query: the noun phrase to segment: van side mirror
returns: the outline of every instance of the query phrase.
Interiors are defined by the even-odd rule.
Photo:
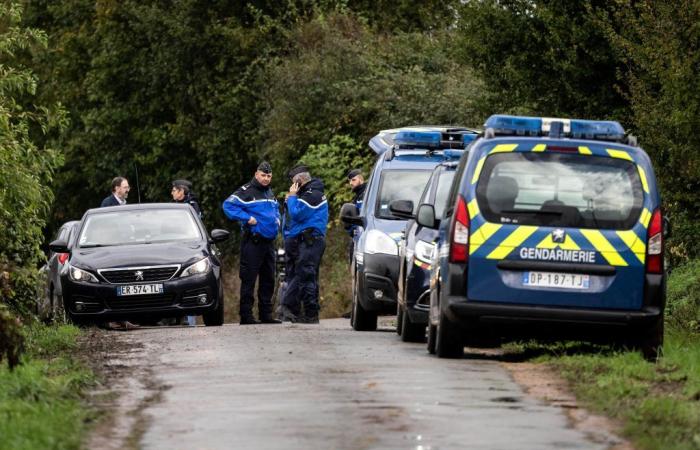
[[[672,227],[670,219],[666,216],[664,216],[663,219],[663,235],[664,239],[669,239],[672,235]]]
[[[358,208],[352,203],[346,203],[341,207],[340,214],[341,221],[348,225],[363,225],[363,221],[359,214]]]
[[[226,230],[220,229],[213,229],[210,234],[211,234],[211,241],[217,243],[215,242],[220,242],[224,241],[228,239],[230,235],[230,232]]]
[[[389,209],[392,214],[397,217],[405,219],[409,219],[413,218],[413,210],[414,206],[412,201],[408,200],[395,200],[389,203]]]
[[[49,248],[52,252],[57,253],[69,253],[68,244],[65,240],[61,239],[58,239],[53,241],[49,244]]]
[[[416,219],[417,223],[422,226],[433,229],[438,227],[438,223],[435,217],[435,213],[434,206],[429,204],[424,203],[420,205],[417,212]]]

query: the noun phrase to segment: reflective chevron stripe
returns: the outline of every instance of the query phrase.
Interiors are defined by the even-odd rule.
[[[503,259],[509,255],[513,250],[519,246],[538,229],[538,227],[532,226],[519,226],[497,247],[487,256],[487,259]]]
[[[484,155],[478,162],[473,175],[471,182],[471,184],[475,184],[476,183],[478,179],[484,164],[486,158]]]
[[[639,222],[643,225],[645,229],[647,228],[652,215],[650,211],[646,208],[644,208],[640,216]]]
[[[470,254],[472,254],[485,242],[502,227],[500,224],[495,224],[486,222],[475,231],[470,237]]]
[[[628,264],[613,246],[599,230],[581,229],[580,231],[599,253],[607,260],[610,265],[617,266],[628,266]]]
[[[542,152],[546,150],[546,144],[536,144],[532,149],[533,152]]]
[[[588,155],[592,155],[592,152],[588,147],[584,146],[579,146],[578,149],[580,154]]]
[[[633,161],[633,160],[629,153],[625,151],[621,150],[611,149],[606,149],[607,152],[611,157],[619,159],[624,159],[626,160]]]
[[[644,170],[640,165],[637,165],[638,170],[641,180],[644,192],[648,194],[649,194],[649,187],[645,171]]]
[[[631,230],[627,231],[617,231],[617,234],[621,239],[630,249],[641,263],[644,263],[645,259],[646,246],[634,231]]]
[[[468,210],[470,219],[473,219],[480,213],[476,199],[474,199],[468,203]]]
[[[494,147],[489,153],[490,154],[503,153],[507,152],[511,152],[515,150],[517,148],[518,144],[499,144]]]

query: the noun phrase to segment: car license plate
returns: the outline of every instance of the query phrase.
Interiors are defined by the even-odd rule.
[[[555,273],[549,272],[545,272],[525,271],[522,276],[522,281],[524,286],[543,287],[550,287],[570,289],[589,289],[590,283],[590,276],[582,274]]]
[[[154,294],[159,294],[163,293],[163,284],[141,284],[137,285],[125,285],[117,287],[117,296],[141,295]]]

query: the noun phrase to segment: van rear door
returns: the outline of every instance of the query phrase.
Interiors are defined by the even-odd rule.
[[[470,185],[467,198],[470,222],[467,296],[469,300],[533,305],[638,310],[642,307],[646,244],[646,231],[653,208],[645,173],[627,151],[578,146],[570,141],[543,144],[542,140],[530,139],[534,144],[497,145],[485,151],[482,160],[467,181]]]

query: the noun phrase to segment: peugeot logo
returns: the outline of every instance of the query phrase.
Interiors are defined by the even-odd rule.
[[[142,281],[144,280],[144,276],[143,271],[139,271],[141,270],[137,271],[134,274],[136,281]]]
[[[555,243],[564,243],[566,238],[566,232],[562,229],[556,229],[552,231],[552,241]]]

